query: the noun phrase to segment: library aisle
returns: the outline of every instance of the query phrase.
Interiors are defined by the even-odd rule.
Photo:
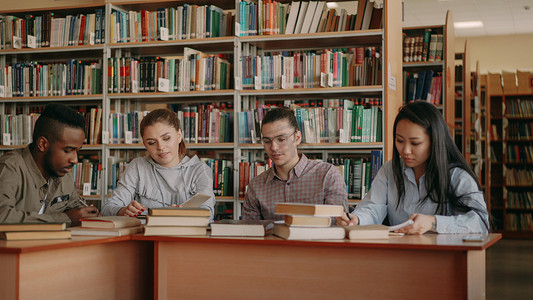
[[[533,299],[533,285],[530,284],[533,277],[533,250],[533,240],[525,240],[503,239],[487,250],[486,279],[486,300],[492,300],[507,299],[520,300]]]

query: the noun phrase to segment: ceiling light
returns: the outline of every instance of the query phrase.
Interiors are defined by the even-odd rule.
[[[469,21],[465,22],[454,22],[454,27],[457,28],[461,29],[462,28],[478,28],[483,27],[483,22],[481,21]]]

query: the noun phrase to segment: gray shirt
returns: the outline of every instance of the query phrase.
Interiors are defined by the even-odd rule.
[[[173,204],[181,204],[197,193],[201,193],[211,196],[201,207],[210,209],[211,220],[214,216],[214,211],[215,199],[213,191],[213,182],[211,169],[196,156],[192,157],[185,156],[177,166],[170,168],[163,167],[153,161],[150,156],[133,159],[127,167],[118,183],[117,187],[110,198],[104,204],[102,210],[103,216],[109,216],[116,215],[120,209],[128,205],[131,201],[135,200],[149,208],[167,207]]]
[[[360,225],[375,224],[381,224],[387,215],[391,225],[397,225],[407,220],[411,214],[416,213],[435,216],[437,204],[429,200],[419,202],[428,195],[424,182],[425,174],[418,180],[421,184],[417,185],[412,168],[404,166],[404,176],[405,194],[403,203],[398,207],[398,190],[394,180],[391,160],[382,166],[373,182],[370,190],[353,212],[359,219]],[[488,231],[481,218],[476,212],[459,213],[448,207],[449,216],[437,215],[437,233],[487,233]],[[478,188],[474,178],[461,168],[452,168],[451,173],[451,184],[457,195],[465,195],[462,200],[470,207],[479,209],[484,220],[488,223],[488,214],[483,194]]]
[[[28,146],[22,149],[17,149],[6,153],[0,157],[0,223],[24,223],[45,222],[66,223],[69,227],[71,223],[70,218],[64,212],[82,205],[78,201],[79,196],[75,188],[72,174],[68,173],[62,177],[51,177],[49,181],[44,178],[35,162]],[[43,214],[38,214],[44,204],[45,209]]]

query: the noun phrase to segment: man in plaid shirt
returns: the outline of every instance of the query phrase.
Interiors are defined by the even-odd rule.
[[[249,185],[245,197],[243,212],[243,220],[280,220],[284,216],[275,214],[275,203],[282,202],[341,205],[347,208],[347,189],[340,171],[333,165],[325,162],[310,160],[303,154],[298,154],[297,146],[301,143],[302,135],[293,111],[287,107],[270,110],[265,116],[261,125],[262,141],[265,150],[272,161],[274,166],[253,179]]]

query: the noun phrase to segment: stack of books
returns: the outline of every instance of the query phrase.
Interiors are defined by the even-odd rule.
[[[145,227],[145,235],[152,236],[205,236],[207,231],[207,227],[209,223],[210,216],[210,212],[208,209],[195,207],[167,207],[165,208],[155,208],[149,209],[149,213]]]
[[[0,225],[0,238],[10,241],[13,240],[27,240],[50,239],[70,239],[71,235],[70,231],[66,231],[66,223],[5,223]]]
[[[224,219],[211,224],[211,236],[235,236],[258,237],[263,237],[272,233],[274,228],[274,222],[271,220],[238,220]]]
[[[72,235],[108,236],[120,236],[129,235],[142,232],[142,227],[141,222],[139,219],[126,216],[107,216],[105,217],[97,217],[81,219],[81,227],[73,227],[69,228]]]
[[[277,203],[275,213],[285,215],[284,220],[284,224],[276,224],[274,230],[274,234],[285,239],[291,240],[344,239],[345,235],[345,230],[341,227],[331,226],[332,217],[341,217],[344,213],[344,207],[340,205],[325,205],[313,204],[291,203]]]

